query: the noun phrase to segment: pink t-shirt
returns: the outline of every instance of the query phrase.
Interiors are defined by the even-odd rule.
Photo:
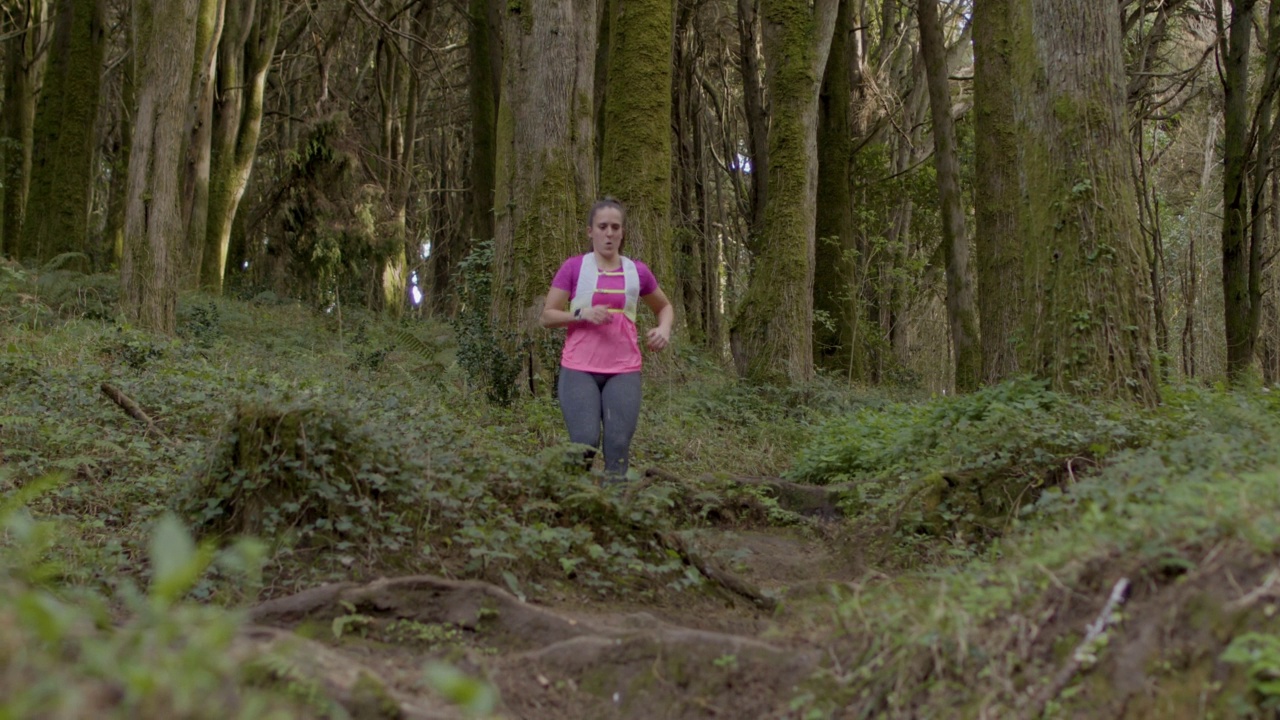
[[[623,313],[610,313],[608,323],[597,325],[583,321],[571,323],[568,327],[561,363],[563,367],[584,372],[613,374],[640,371],[642,363],[636,324]],[[574,297],[584,256],[573,256],[565,261],[554,276],[551,286],[569,292],[571,304]],[[623,269],[613,271],[598,270],[597,290],[625,290],[625,278]],[[642,297],[652,293],[659,287],[656,278],[644,263],[635,261]],[[625,293],[596,293],[593,297],[592,305],[602,305],[618,309],[625,308]]]

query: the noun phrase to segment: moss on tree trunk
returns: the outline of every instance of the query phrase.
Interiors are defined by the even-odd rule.
[[[764,0],[761,5],[767,86],[770,102],[768,190],[764,205],[760,255],[754,261],[748,288],[731,330],[731,345],[739,375],[761,381],[803,382],[813,375],[812,335],[814,258],[817,170],[817,122],[819,89],[833,33],[838,2],[827,0],[811,8],[806,0]]]
[[[600,184],[602,192],[622,200],[628,208],[626,254],[644,260],[659,279],[671,288],[681,288],[674,275],[674,255],[671,225],[671,186],[672,50],[673,16],[671,0],[610,0],[611,36],[608,59],[607,86],[603,111],[603,149]],[[681,304],[680,292],[668,291],[673,303]]]
[[[218,50],[218,90],[214,107],[209,179],[208,218],[200,272],[201,287],[218,295],[222,290],[233,224],[250,177],[260,135],[264,95],[270,63],[278,37],[282,18],[281,0],[269,0],[255,3],[251,0],[228,0],[226,19]]]
[[[1118,7],[1076,2],[1030,0],[1033,9],[1023,54],[1012,59],[1026,70],[1036,102],[1022,103],[1017,111],[1022,130],[1021,154],[1030,204],[1024,259],[1023,367],[1049,379],[1057,389],[1154,402],[1155,380],[1151,354],[1153,322],[1144,283],[1148,272],[1129,167],[1129,141]]]
[[[35,80],[38,58],[45,56],[36,52],[39,42],[39,2],[28,6],[20,4],[4,17],[5,22],[0,24],[0,35],[10,35],[4,43],[4,95],[0,110],[0,254],[17,255],[22,234],[22,227],[31,171],[35,104]]]
[[[87,251],[90,199],[93,186],[94,132],[101,92],[100,79],[105,47],[105,0],[58,0],[52,8],[53,34],[48,50],[49,58],[35,117],[31,181],[21,243],[16,256],[42,262],[63,253]]]
[[[978,288],[977,302],[983,360],[983,381],[994,384],[1013,377],[1021,371],[1016,346],[1020,326],[1019,309],[1023,306],[1022,247],[1028,233],[1020,184],[1015,109],[1025,96],[1027,79],[1016,75],[1027,70],[1016,63],[1022,51],[1030,6],[1022,0],[984,0],[974,5],[974,69],[975,135],[975,265]]]
[[[819,99],[817,197],[816,201],[815,246],[813,351],[816,364],[834,370],[861,369],[861,348],[855,347],[860,292],[857,286],[856,238],[854,225],[851,182],[853,129],[850,114],[851,85],[848,70],[850,59],[847,37],[851,26],[851,8],[841,3]]]
[[[595,0],[546,0],[535,3],[508,3],[504,12],[504,56],[503,85],[498,115],[495,196],[495,247],[492,308],[497,327],[523,339],[538,331],[536,319],[554,273],[563,259],[586,250],[586,213],[594,187],[594,59],[597,25]]]
[[[176,322],[177,276],[182,253],[181,180],[184,135],[186,131],[191,90],[190,73],[194,56],[196,15],[200,0],[136,0],[134,7],[134,56],[138,65],[138,105],[130,159],[124,247],[121,270],[122,308],[125,315],[141,327],[158,332],[173,333]]]

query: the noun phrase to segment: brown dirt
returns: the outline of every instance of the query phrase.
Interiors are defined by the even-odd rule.
[[[443,660],[491,683],[500,693],[499,717],[514,719],[785,718],[801,684],[830,659],[830,616],[808,612],[813,607],[829,614],[831,593],[847,585],[888,580],[865,570],[854,551],[819,524],[793,528],[707,529],[685,534],[687,548],[779,603],[772,611],[724,589],[673,596],[645,605],[555,594],[539,603],[525,602],[489,583],[420,576],[325,586],[258,605],[238,646],[246,659],[270,653],[289,671],[284,679],[306,676],[356,717],[461,718],[458,710],[424,683],[422,668],[430,660]],[[1218,547],[1196,552],[1184,568],[1169,569],[1137,558],[1108,558],[1084,566],[1069,585],[1055,580],[1026,614],[993,619],[984,645],[994,653],[979,677],[952,678],[965,684],[985,682],[984,700],[955,688],[947,694],[965,701],[959,717],[1044,717],[1071,718],[1232,717],[1234,700],[1248,694],[1247,677],[1218,659],[1232,638],[1248,630],[1276,631],[1280,616],[1280,568],[1248,547]],[[1074,651],[1120,577],[1131,585],[1096,665],[1071,668]],[[893,688],[877,685],[847,708],[887,717],[935,717],[948,698],[926,691],[904,710],[889,710],[875,697]],[[886,682],[912,696],[912,682],[942,688],[934,660],[923,655]],[[405,623],[436,632],[413,640],[396,633]],[[359,617],[335,640],[334,622]]]
[[[487,583],[420,576],[382,580],[366,585],[339,582],[262,603],[250,612],[251,625],[240,638],[239,651],[247,658],[267,652],[296,674],[314,679],[329,697],[367,717],[454,718],[460,714],[422,682],[422,666],[431,659],[443,659],[492,682],[500,692],[503,718],[736,718],[782,716],[798,685],[820,665],[822,655],[787,629],[792,606],[787,597],[795,591],[854,578],[859,568],[844,559],[818,529],[772,529],[754,530],[707,530],[687,536],[688,549],[782,604],[771,612],[724,588],[654,605],[608,602],[561,596],[544,605],[521,601],[503,589]],[[421,627],[449,628],[450,641],[407,643],[390,638],[406,621]],[[356,617],[339,639],[332,633],[335,619]]]

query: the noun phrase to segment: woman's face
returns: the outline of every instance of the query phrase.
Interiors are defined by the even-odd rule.
[[[611,258],[619,255],[624,237],[624,230],[622,214],[617,208],[603,207],[595,213],[588,233],[592,244],[592,249],[603,258]]]

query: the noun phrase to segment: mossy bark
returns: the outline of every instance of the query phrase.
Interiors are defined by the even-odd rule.
[[[266,82],[282,20],[282,0],[228,0],[224,29],[218,48],[217,94],[214,106],[209,179],[208,214],[200,273],[200,286],[208,291],[219,295],[222,291],[233,225],[252,170],[260,133]]]
[[[121,268],[121,304],[125,316],[142,328],[172,334],[176,323],[177,280],[182,249],[181,187],[184,135],[187,129],[191,93],[190,70],[194,58],[196,19],[200,0],[135,0],[133,11],[138,106],[130,158],[125,233],[125,248]]]
[[[470,167],[471,186],[468,205],[470,237],[480,241],[494,238],[494,193],[496,158],[496,111],[501,83],[501,68],[502,46],[498,13],[494,0],[470,0],[468,21],[469,77],[469,97],[471,112],[472,149]]]
[[[1280,14],[1272,2],[1268,14],[1268,44],[1265,74],[1261,84],[1265,89],[1255,114],[1250,107],[1250,80],[1251,48],[1256,0],[1232,0],[1229,4],[1231,13],[1222,78],[1224,95],[1223,219],[1221,241],[1227,374],[1232,381],[1240,381],[1254,363],[1261,314],[1264,220],[1261,210],[1265,205],[1264,193],[1273,138],[1270,132],[1276,75],[1276,54],[1280,49],[1275,35],[1280,32]]]
[[[1014,62],[1029,69],[1034,102],[1023,103],[1014,111],[1022,129],[1020,149],[1030,210],[1025,258],[1022,367],[1050,380],[1055,388],[1080,393],[1154,402],[1156,395],[1154,369],[1151,355],[1153,324],[1149,297],[1144,292],[1147,262],[1137,217],[1137,204],[1129,166],[1129,141],[1118,7],[1052,0],[1028,0],[1031,8],[1027,39]]]
[[[693,22],[695,14],[690,4],[680,2],[678,14],[674,19],[672,112],[673,158],[672,234],[675,253],[675,268],[686,331],[691,342],[718,348],[719,342],[710,331],[719,306],[710,295],[715,283],[709,282],[708,271],[718,270],[719,256],[708,247],[714,237],[708,226],[706,179],[702,158],[704,110],[702,103],[702,91],[697,73],[700,50]]]
[[[95,131],[101,87],[100,79],[106,42],[105,0],[58,0],[52,7],[53,35],[48,49],[49,59],[38,102],[33,133],[33,153],[30,186],[21,242],[16,256],[41,262],[66,252],[86,252],[88,243],[89,209],[94,177],[93,166]]]
[[[847,3],[841,2],[819,99],[815,264],[813,298],[815,317],[813,328],[813,352],[817,365],[835,371],[860,367],[860,350],[855,347],[860,291],[857,285],[857,254],[851,183],[853,130],[850,114],[851,83],[848,70],[850,61],[849,34],[852,29],[851,10]]]
[[[975,151],[975,265],[978,287],[977,304],[981,334],[984,382],[994,384],[1013,377],[1021,372],[1016,349],[1024,291],[1021,263],[1024,240],[1029,238],[1018,160],[1018,134],[1015,109],[1025,101],[1030,79],[1019,75],[1029,70],[1017,63],[1024,54],[1030,6],[1021,0],[983,0],[974,5],[974,71]]]
[[[971,392],[979,387],[982,371],[982,357],[978,334],[978,324],[968,266],[969,244],[961,198],[959,162],[951,108],[950,77],[937,0],[917,0],[922,55],[926,71],[934,138],[934,156],[942,220],[942,247],[946,270],[946,305],[954,363],[954,387],[957,392]]]
[[[812,9],[806,0],[763,0],[761,7],[767,87],[770,103],[768,191],[764,206],[761,251],[754,262],[746,295],[732,325],[731,344],[736,368],[741,376],[760,381],[804,382],[813,376],[812,322],[817,169],[817,123],[819,90],[833,34],[838,1],[820,0]]]
[[[594,158],[595,126],[593,108],[597,16],[595,0],[541,0],[535,3],[509,3],[503,12],[504,44],[503,82],[498,114],[495,197],[495,257],[493,271],[493,315],[498,327],[524,339],[538,331],[536,320],[555,270],[570,255],[586,251],[586,213],[595,187]]]
[[[197,21],[196,41],[191,78],[194,111],[187,137],[182,194],[185,249],[180,270],[180,281],[184,290],[198,288],[208,223],[214,95],[216,87],[217,50],[224,27],[226,0],[201,0]]]
[[[739,36],[739,59],[751,171],[748,176],[750,184],[749,206],[750,210],[749,229],[746,244],[751,253],[759,253],[763,233],[765,201],[768,195],[769,167],[769,118],[767,110],[766,92],[761,69],[761,32],[758,9],[761,0],[737,0],[737,21]]]
[[[682,318],[681,284],[674,275],[674,253],[671,224],[672,114],[672,57],[673,13],[671,0],[611,0],[609,4],[611,36],[603,114],[603,134],[600,185],[602,193],[620,199],[627,206],[626,255],[646,261],[659,280],[668,284],[667,292]]]
[[[8,40],[4,42],[4,95],[0,110],[0,255],[17,255],[22,235],[22,228],[31,172],[34,123],[36,104],[36,84],[42,54],[37,52],[40,42],[40,26],[44,3],[36,2],[29,4],[20,4],[4,17],[0,27],[0,35],[8,35]]]

